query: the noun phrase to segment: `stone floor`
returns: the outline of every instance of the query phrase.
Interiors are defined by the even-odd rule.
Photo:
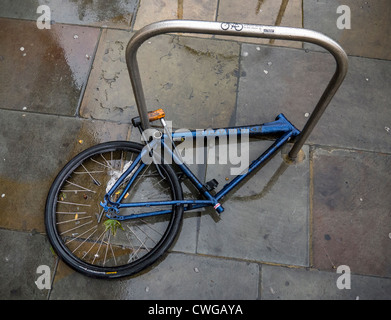
[[[229,299],[233,300],[316,299],[391,299],[391,203],[388,199],[391,191],[391,54],[391,3],[387,0],[354,1],[350,0],[246,0],[242,1],[150,0],[87,1],[83,0],[3,0],[0,6],[0,239],[0,299]],[[71,270],[54,255],[45,234],[44,205],[51,183],[62,166],[81,150],[100,142],[124,139],[140,140],[129,119],[138,114],[125,62],[125,48],[133,33],[149,23],[166,19],[190,19],[252,23],[313,29],[324,33],[339,42],[349,55],[349,71],[344,83],[303,148],[304,161],[288,166],[279,154],[234,193],[224,199],[225,210],[219,222],[207,211],[186,214],[180,236],[161,262],[140,275],[110,282],[87,278]],[[141,73],[148,109],[163,107],[174,128],[204,128],[269,122],[282,112],[301,130],[335,69],[332,57],[318,47],[302,43],[205,35],[170,34],[152,38],[141,46],[139,56]],[[195,165],[194,169],[204,181],[215,179],[222,183],[232,178],[228,168],[214,163],[214,157],[209,154],[208,165]],[[36,288],[37,268],[40,264],[49,266],[53,282],[50,290]],[[348,4],[351,12],[351,29],[337,29],[337,7]],[[50,29],[37,29],[37,7],[43,4],[51,8]],[[351,272],[351,289],[338,289],[339,266],[348,266]],[[255,140],[250,143],[250,158],[266,148],[271,142]]]

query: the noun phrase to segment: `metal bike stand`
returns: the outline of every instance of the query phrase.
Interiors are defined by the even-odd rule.
[[[321,46],[334,56],[336,63],[336,70],[334,74],[311,115],[300,134],[294,142],[294,144],[288,155],[291,160],[295,160],[300,150],[322,115],[345,78],[348,68],[348,56],[340,45],[330,38],[318,32],[306,29],[286,27],[222,22],[197,21],[193,20],[167,20],[150,24],[137,31],[130,40],[126,49],[126,61],[136,102],[142,125],[144,130],[150,127],[148,119],[146,104],[137,61],[137,50],[145,41],[154,36],[167,33],[189,33],[206,34],[223,35],[261,38],[307,42]]]

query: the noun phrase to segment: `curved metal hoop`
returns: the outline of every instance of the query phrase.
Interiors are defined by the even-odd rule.
[[[305,142],[324,112],[345,78],[348,68],[348,59],[347,55],[341,46],[335,41],[321,33],[307,29],[297,28],[236,23],[187,20],[167,20],[150,24],[137,31],[130,40],[126,49],[126,61],[137,106],[143,127],[146,129],[150,127],[148,119],[146,104],[143,90],[136,56],[138,48],[147,40],[152,37],[161,34],[178,32],[181,33],[190,33],[224,35],[261,38],[307,42],[321,46],[334,56],[336,63],[336,70],[327,87],[315,107],[301,133],[297,138],[289,154],[290,159],[295,159]]]

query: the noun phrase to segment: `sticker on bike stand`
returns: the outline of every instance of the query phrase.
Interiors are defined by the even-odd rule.
[[[266,33],[273,33],[276,31],[274,29],[270,28],[267,28],[263,29],[263,32]]]
[[[222,22],[221,25],[221,29],[224,30],[232,29],[237,31],[241,31],[243,28],[243,24],[238,23]]]
[[[215,210],[222,205],[219,203],[217,203],[214,207]]]

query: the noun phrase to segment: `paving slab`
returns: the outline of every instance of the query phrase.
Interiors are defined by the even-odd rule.
[[[98,29],[92,28],[56,24],[49,30],[37,28],[35,22],[9,19],[0,19],[0,83],[2,87],[0,94],[0,107],[6,109],[19,110],[62,115],[74,115],[78,106],[81,93],[86,83],[94,52],[100,33]]]
[[[1,212],[0,227],[17,230],[44,232],[44,208],[47,195],[52,182],[61,168],[74,156],[81,151],[97,143],[114,140],[125,140],[128,134],[129,126],[100,121],[90,121],[67,117],[62,117],[19,112],[15,111],[0,110],[0,166],[0,197]]]
[[[236,125],[260,123],[271,121],[280,113],[284,113],[291,122],[301,130],[304,126],[330,79],[334,71],[335,63],[331,55],[319,52],[307,52],[303,50],[284,48],[276,48],[243,44],[240,71],[240,77],[236,121]],[[388,102],[391,98],[391,65],[390,61],[349,57],[349,69],[347,77],[309,138],[307,143],[360,149],[381,152],[390,152],[390,139],[391,115]]]
[[[153,22],[171,19],[181,19],[200,20],[215,21],[216,13],[218,2],[217,0],[185,0],[187,1],[179,0],[142,0],[139,6],[134,27],[134,30],[138,30],[147,25]]]
[[[217,222],[207,213],[202,214],[198,242],[197,252],[201,254],[229,257],[262,262],[268,262],[292,265],[309,266],[309,253],[308,249],[309,229],[308,219],[309,213],[309,171],[308,148],[305,148],[306,158],[303,162],[292,166],[286,164],[279,153],[261,169],[231,194],[227,195],[221,203],[225,210],[221,215],[221,220]],[[229,165],[224,166],[218,164],[208,164],[207,171],[207,180],[215,179],[220,183],[217,192],[234,177],[230,172]],[[250,157],[251,161],[261,154],[271,143],[262,141],[258,142],[250,142]]]
[[[46,237],[37,233],[27,233],[0,229],[0,240],[1,244],[0,253],[1,258],[0,289],[0,300],[26,300],[24,299],[42,300],[47,299],[48,289],[39,289],[35,282],[40,276],[42,272],[37,273],[37,268],[41,265],[48,266],[50,270],[54,270],[56,260],[50,249],[50,245]],[[42,284],[47,284],[43,280]]]
[[[171,126],[175,128],[201,128],[225,126],[231,123],[234,116],[235,109],[239,56],[239,44],[218,40],[201,39],[197,38],[164,35],[150,39],[141,46],[138,55],[140,71],[148,110],[153,110],[163,107],[166,113],[166,120],[172,121]],[[98,119],[108,119],[113,121],[130,122],[131,118],[138,115],[127,69],[125,59],[125,48],[132,35],[126,32],[115,30],[105,30],[102,36],[82,103],[80,112],[82,117]]]
[[[391,217],[391,203],[388,199],[391,191],[391,178],[389,169],[391,164],[391,156],[386,154],[342,150],[316,149],[313,154],[313,182],[314,186],[313,205],[313,229],[312,234],[313,266],[320,269],[330,270],[341,265],[346,265],[350,267],[352,273],[387,277],[391,276]]]
[[[227,0],[219,2],[218,14],[217,21],[228,22],[234,22],[254,24],[284,26],[302,28],[302,0],[245,0],[243,1]],[[297,42],[267,39],[263,39],[236,37],[233,37],[229,39],[235,39],[236,41],[263,44],[270,44],[280,46],[284,46],[302,48],[302,42]],[[222,36],[216,36],[218,39]],[[224,36],[222,38],[228,38]]]
[[[327,272],[311,269],[298,269],[263,265],[261,269],[261,299],[268,300],[364,300],[391,300],[391,279],[387,279],[374,277],[357,275],[351,274],[350,281],[350,289],[339,289],[337,285],[338,278],[345,275],[341,273],[331,272]],[[345,279],[342,283],[346,284]]]
[[[307,0],[303,0],[304,22],[304,27],[324,33],[340,43],[349,55],[359,56],[380,59],[386,59],[391,60],[391,44],[390,40],[391,26],[389,22],[391,18],[391,3],[387,0],[369,0],[365,1],[347,0],[321,0],[317,1]],[[347,13],[346,9],[342,7],[341,13],[337,13],[337,9],[342,5],[349,7],[351,19],[350,29],[339,29],[337,25],[337,20],[342,19]],[[305,45],[305,48],[313,50],[321,49],[312,45]],[[347,21],[341,21],[345,24]]]
[[[104,0],[93,1],[85,0],[48,0],[44,1],[34,0],[4,0],[2,3],[1,17],[5,17],[17,19],[37,20],[43,13],[40,9],[37,13],[38,6],[43,5],[48,6],[50,11],[45,13],[50,15],[51,24],[60,23],[84,25],[104,27],[111,27],[123,29],[130,29],[132,19],[138,4],[138,0],[126,0],[112,1],[108,2]]]
[[[71,270],[64,264],[60,262],[49,299],[81,299],[85,300],[92,299],[104,299],[123,300],[127,299],[138,300],[229,300],[256,299],[258,295],[259,266],[257,264],[216,258],[174,253],[169,253],[160,263],[142,274],[120,280],[106,281],[88,278]]]

